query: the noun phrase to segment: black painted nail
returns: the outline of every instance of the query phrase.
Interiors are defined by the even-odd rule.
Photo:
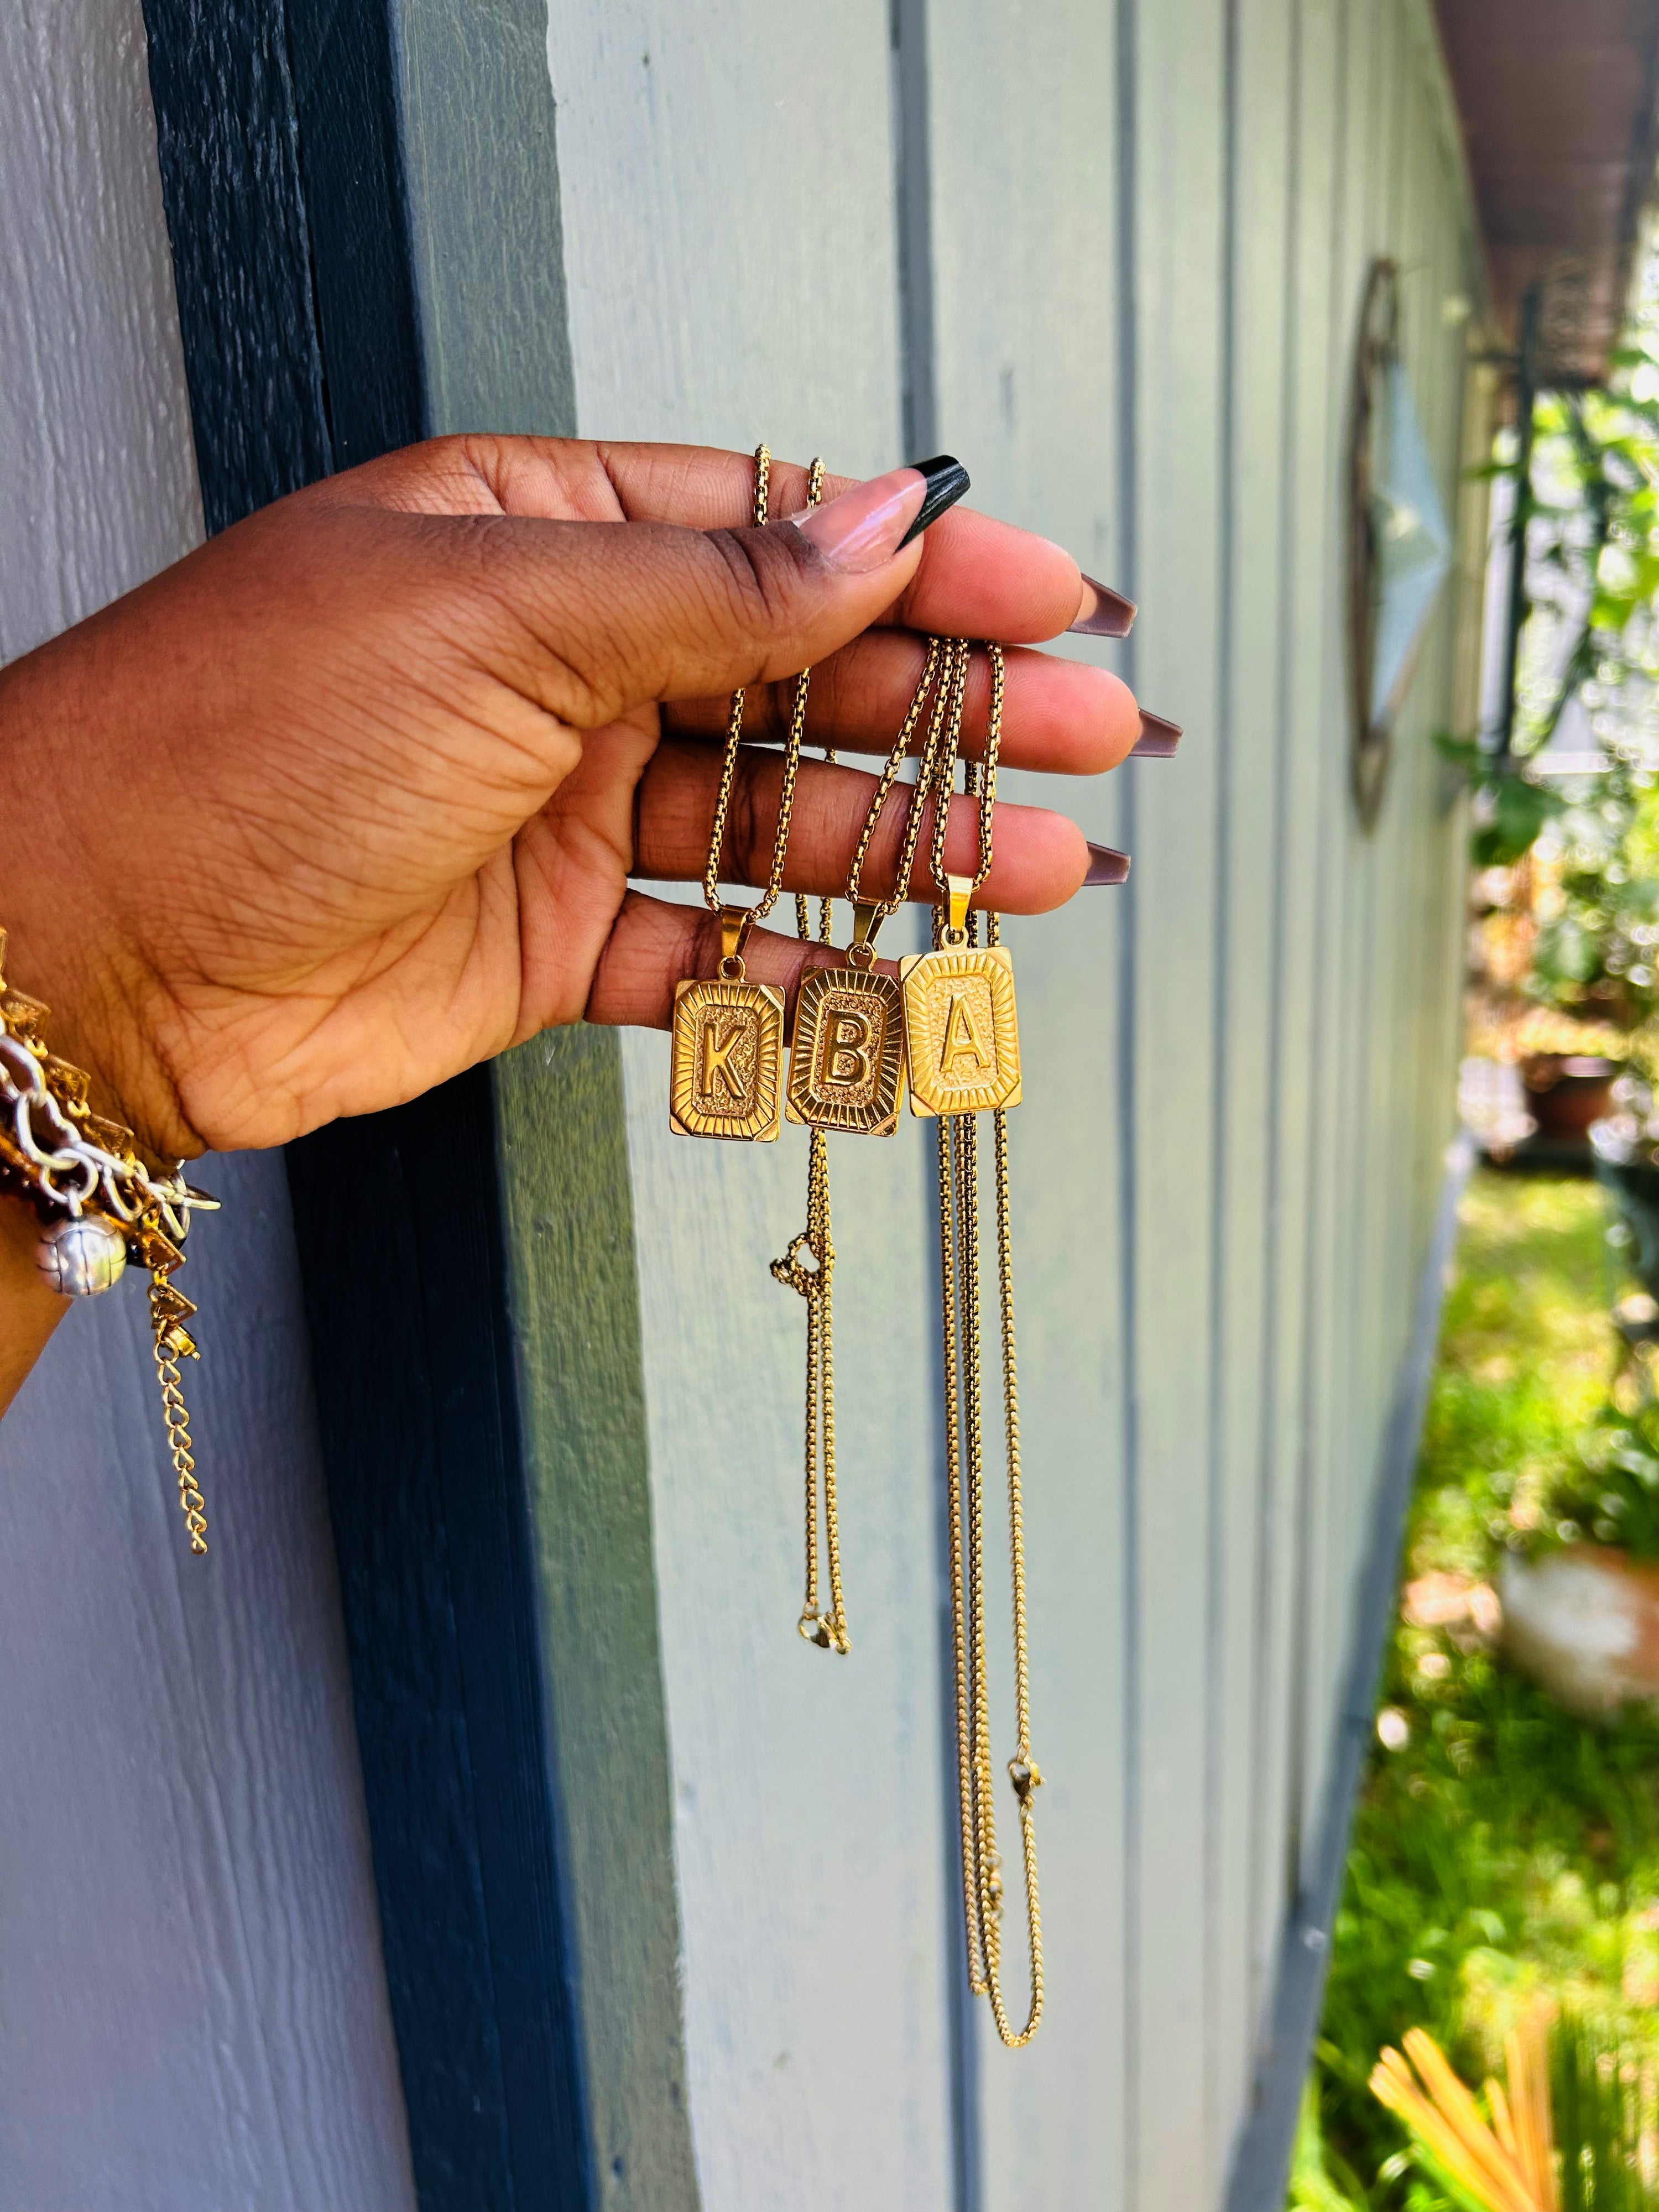
[[[1082,580],[1085,590],[1078,617],[1070,626],[1069,635],[1122,638],[1128,635],[1137,613],[1136,603],[1085,574]]]
[[[1131,863],[1129,855],[1103,844],[1089,842],[1090,866],[1084,879],[1084,887],[1105,884],[1122,884],[1128,877]]]
[[[945,455],[911,464],[923,477],[926,487],[922,505],[900,546],[907,545],[967,492],[971,483],[967,471],[954,457]]]
[[[1140,735],[1132,750],[1133,757],[1170,757],[1176,752],[1182,732],[1181,725],[1142,709],[1140,714]]]

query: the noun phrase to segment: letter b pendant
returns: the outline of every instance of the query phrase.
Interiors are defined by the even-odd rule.
[[[896,1128],[903,1082],[902,1012],[899,986],[869,966],[820,969],[806,976],[800,986],[790,1058],[786,1109],[789,1120],[830,1131],[890,1135]]]

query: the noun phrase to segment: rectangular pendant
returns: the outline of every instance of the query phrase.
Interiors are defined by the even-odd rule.
[[[789,1120],[829,1131],[891,1136],[896,1127],[903,1084],[903,1030],[901,988],[891,978],[868,969],[845,967],[812,971],[800,983],[789,1067],[785,1108]]]
[[[678,984],[675,993],[671,1067],[671,1126],[677,1133],[700,1137],[766,1141],[779,1138],[781,1121],[784,993],[776,987],[714,978]]]
[[[900,963],[911,1110],[919,1116],[953,1115],[1012,1107],[1021,1102],[1021,1073],[1012,955],[1006,947],[976,947],[962,945],[909,957]]]

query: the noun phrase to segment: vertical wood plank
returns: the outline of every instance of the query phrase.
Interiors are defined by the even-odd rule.
[[[1211,1913],[1210,2008],[1214,2024],[1212,2155],[1224,2161],[1250,2085],[1263,1962],[1255,1956],[1252,1842],[1261,1780],[1255,1722],[1267,1691],[1261,1607],[1270,1537],[1268,1397],[1275,1251],[1272,1164],[1274,1087],[1275,911],[1289,799],[1278,773],[1286,657],[1281,599],[1288,545],[1284,485],[1290,460],[1285,404],[1291,165],[1292,10],[1280,0],[1243,0],[1230,14],[1230,393],[1225,690],[1217,740],[1221,774],[1222,870],[1216,952],[1224,1010],[1217,1077],[1227,1206],[1218,1215],[1216,1423],[1219,1510],[1213,1535],[1208,1690],[1212,1806],[1207,1839]]]
[[[1135,592],[1148,608],[1134,662],[1141,696],[1192,730],[1178,785],[1137,774],[1129,833],[1139,870],[1130,886],[1133,1055],[1129,1095],[1135,1174],[1128,1279],[1133,1289],[1134,1527],[1136,1732],[1128,1753],[1131,1949],[1127,1996],[1130,2054],[1127,2202],[1146,2207],[1202,2202],[1213,2159],[1205,2125],[1168,2054],[1208,2069],[1206,1899],[1208,1655],[1203,1631],[1211,1563],[1214,1211],[1226,1202],[1216,1175],[1215,952],[1218,778],[1213,732],[1218,686],[1221,364],[1224,14],[1215,0],[1163,0],[1135,9]]]
[[[933,1526],[933,1340],[923,1132],[834,1147],[842,1519],[854,1655],[841,1662],[799,1641],[802,1309],[766,1272],[803,1218],[805,1146],[793,1127],[775,1147],[699,1145],[668,1133],[665,1040],[641,1035],[623,1047],[641,1303],[653,1532],[672,1769],[693,2136],[704,2198],[733,2209],[795,2201],[949,2203],[953,2196],[945,1844]],[[550,12],[578,427],[592,434],[696,439],[747,450],[763,435],[778,453],[863,474],[902,459],[888,17],[877,0],[811,18],[736,0],[709,9],[639,0],[598,11],[556,0]]]
[[[1322,580],[1320,647],[1321,746],[1320,929],[1322,955],[1316,987],[1312,1080],[1314,1116],[1310,1151],[1310,1367],[1305,1505],[1306,1591],[1303,1637],[1297,1822],[1299,1881],[1310,1873],[1317,1844],[1329,1750],[1327,1716],[1334,1665],[1329,1575],[1334,1501],[1334,1452],[1344,1409],[1341,1385],[1346,1318],[1341,1271],[1345,1228],[1342,1174],[1350,1135],[1343,1122],[1355,873],[1364,866],[1353,827],[1349,781],[1346,658],[1341,622],[1345,473],[1342,463],[1353,326],[1358,302],[1352,251],[1355,173],[1364,140],[1363,118],[1352,111],[1352,44],[1361,0],[1338,0],[1334,21],[1335,90],[1328,125],[1335,142],[1327,221],[1331,293],[1329,340],[1321,374],[1331,395],[1324,465],[1325,497],[1331,548]]]
[[[1350,793],[1340,808],[1341,904],[1335,963],[1340,975],[1333,1021],[1333,1063],[1327,1138],[1332,1176],[1332,1300],[1337,1317],[1322,1474],[1325,1499],[1325,1545],[1317,1575],[1315,1803],[1322,1807],[1327,1767],[1351,1640],[1351,1547],[1370,1498],[1381,1418],[1373,1401],[1376,1339],[1364,1324],[1379,1258],[1376,1233],[1386,1119],[1373,1087],[1382,1010],[1378,1000],[1378,915],[1400,817],[1397,789],[1385,788],[1379,820],[1369,832],[1362,827]],[[1346,530],[1346,443],[1352,423],[1350,394],[1360,305],[1371,263],[1395,232],[1401,132],[1392,28],[1397,18],[1385,0],[1351,0],[1346,42],[1344,228],[1338,295],[1343,306],[1331,367],[1345,399],[1336,490]],[[1336,684],[1331,738],[1346,752],[1352,742],[1345,593],[1338,587],[1332,643]],[[1310,1806],[1310,1842],[1323,1825]]]
[[[1269,1473],[1255,1835],[1256,1940],[1264,2003],[1297,1875],[1300,1833],[1300,1740],[1306,1685],[1302,1666],[1309,1558],[1310,1370],[1313,1334],[1310,1155],[1314,1141],[1316,981],[1325,951],[1321,930],[1327,889],[1326,757],[1328,749],[1321,660],[1308,644],[1329,617],[1326,579],[1337,544],[1331,483],[1340,393],[1328,380],[1334,316],[1330,240],[1335,148],[1328,121],[1334,110],[1337,49],[1334,0],[1293,0],[1291,114],[1291,221],[1287,312],[1291,316],[1285,386],[1286,436],[1286,562],[1279,592],[1284,682],[1279,704],[1281,844],[1275,887],[1276,965],[1270,1263]]]
[[[495,1164],[534,1635],[527,1662],[548,1721],[538,1757],[556,1813],[560,1894],[553,1900],[568,1948],[586,2191],[594,2205],[665,2211],[696,2203],[677,1971],[679,1948],[666,1722],[658,1626],[639,1309],[620,1048],[614,1033],[579,1030],[538,1038],[489,1071],[487,1106]],[[542,0],[503,0],[483,16],[432,0],[395,0],[411,258],[417,292],[428,428],[440,434],[477,428],[568,434],[575,424],[554,107]],[[510,1960],[518,1946],[494,1923],[494,1948]],[[510,1996],[511,1967],[495,1974]]]
[[[1121,2203],[1123,2138],[1123,1624],[1121,1597],[1123,1368],[1117,1066],[1122,895],[1091,890],[1060,914],[1007,927],[1018,964],[1026,1092],[1010,1127],[1014,1193],[1035,1738],[1046,1779],[1038,1821],[1048,1960],[1045,2022],[1032,2050],[1010,2060],[977,2005],[981,2202]],[[1121,582],[1125,549],[1118,473],[1115,62],[1111,13],[1081,0],[1040,8],[968,0],[934,12],[929,50],[939,439],[972,468],[976,503],[1065,543],[1089,573]],[[1104,785],[1074,788],[1011,774],[1004,791],[1074,813],[1091,837],[1122,845],[1123,785],[1130,776],[1185,778],[1181,759],[1123,771]],[[1010,1736],[1006,1589],[999,1558],[991,1607],[996,1742]],[[1123,650],[1073,641],[1060,648],[1123,665]],[[1011,1923],[1009,1982],[1018,1996],[1023,1954]],[[1168,617],[1150,607],[1142,623],[1167,627]]]

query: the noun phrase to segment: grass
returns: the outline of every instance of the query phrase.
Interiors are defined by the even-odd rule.
[[[1358,1805],[1310,2100],[1289,2201],[1297,2212],[1432,2212],[1442,2200],[1398,2158],[1403,2134],[1365,2087],[1380,2048],[1418,2024],[1437,2037],[1465,2078],[1478,2081],[1497,2066],[1504,2033],[1537,1990],[1560,1997],[1652,2063],[1659,2050],[1659,1716],[1639,1711],[1607,1726],[1576,1721],[1504,1664],[1486,1631],[1491,1618],[1479,1595],[1462,1617],[1424,1625],[1437,1607],[1415,1595],[1395,1620],[1382,1696],[1382,1729]],[[1506,1545],[1547,1518],[1553,1492],[1571,1479],[1576,1442],[1605,1402],[1613,1357],[1605,1204],[1594,1182],[1481,1174],[1468,1187],[1407,1541],[1407,1589],[1489,1588]]]

